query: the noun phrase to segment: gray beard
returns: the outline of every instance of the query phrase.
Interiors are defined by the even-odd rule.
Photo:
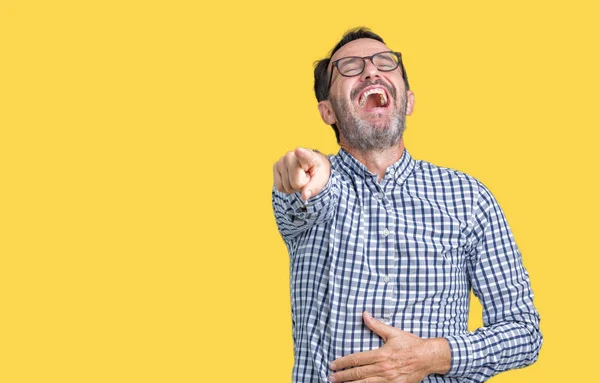
[[[382,124],[370,123],[361,119],[358,115],[355,114],[348,103],[333,97],[331,99],[333,109],[338,120],[337,125],[341,135],[344,139],[350,148],[356,149],[362,152],[379,151],[398,145],[402,138],[405,127],[405,118],[407,102],[406,97],[399,98],[400,107],[393,112],[389,120]]]

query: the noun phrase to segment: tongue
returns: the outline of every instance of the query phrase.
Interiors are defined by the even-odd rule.
[[[367,98],[364,109],[372,109],[377,107],[381,107],[380,100],[381,95],[376,94],[372,94],[367,97]]]

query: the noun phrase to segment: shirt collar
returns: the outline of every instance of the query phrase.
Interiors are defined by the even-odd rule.
[[[415,162],[409,153],[406,148],[405,148],[400,159],[388,167],[382,181],[394,179],[397,184],[402,184],[410,174],[414,168]],[[374,179],[377,183],[377,178],[376,174],[370,172],[365,165],[360,162],[344,149],[340,149],[337,155],[343,168],[350,173],[353,173],[365,180],[369,178]]]

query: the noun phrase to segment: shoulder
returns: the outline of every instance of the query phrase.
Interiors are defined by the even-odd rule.
[[[467,193],[477,198],[480,194],[488,195],[492,195],[480,180],[473,176],[459,170],[447,167],[439,166],[430,162],[422,160],[414,160],[415,164],[412,177],[417,186],[421,186],[451,190],[456,193]]]
[[[415,164],[415,168],[414,172],[415,176],[434,182],[456,182],[476,185],[481,183],[479,180],[472,176],[456,169],[440,166],[424,160],[414,160]]]
[[[339,154],[340,153],[336,154],[330,154],[325,156],[329,159],[329,160],[331,164],[332,168],[338,170],[342,163],[342,160]]]

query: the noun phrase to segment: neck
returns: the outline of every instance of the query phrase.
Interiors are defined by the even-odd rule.
[[[379,183],[384,176],[387,168],[401,158],[405,150],[406,149],[402,138],[397,145],[386,149],[374,151],[362,151],[349,147],[345,142],[341,142],[340,146],[348,152],[361,163],[366,166],[371,173],[377,174]]]

